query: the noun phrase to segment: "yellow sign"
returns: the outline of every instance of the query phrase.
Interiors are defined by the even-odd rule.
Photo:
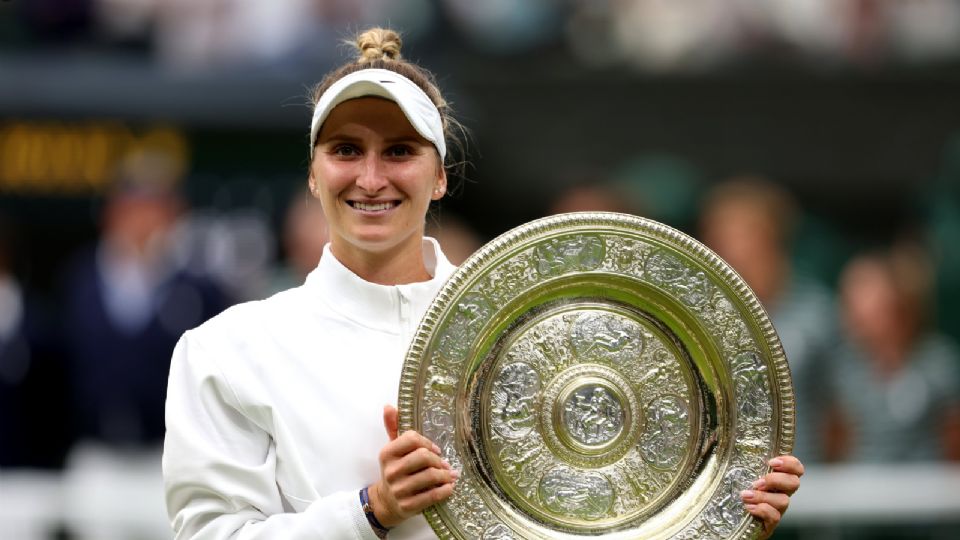
[[[90,195],[104,192],[115,177],[117,167],[124,158],[134,152],[149,151],[163,152],[179,165],[180,172],[184,172],[190,155],[186,138],[180,130],[162,125],[136,131],[120,122],[96,121],[83,123],[14,121],[0,125],[0,192],[5,193],[44,195]]]

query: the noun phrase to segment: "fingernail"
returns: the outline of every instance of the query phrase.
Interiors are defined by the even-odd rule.
[[[752,483],[752,486],[754,489],[761,490],[766,486],[766,480],[762,478]]]
[[[460,472],[457,470],[451,470],[451,475],[454,480],[458,479],[460,476]]]
[[[432,443],[432,449],[434,453],[439,454],[441,453],[441,450],[439,446],[434,443],[433,445]]]
[[[755,492],[751,490],[745,490],[741,491],[741,497],[745,500],[753,500],[755,497]]]
[[[446,460],[442,460],[442,463],[443,467],[449,470],[453,468],[452,467],[451,464],[447,461]]]
[[[779,458],[773,458],[775,459],[771,459],[768,463],[771,467],[779,467],[783,465],[783,461]]]

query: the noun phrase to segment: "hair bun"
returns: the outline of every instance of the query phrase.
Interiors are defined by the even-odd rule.
[[[400,49],[401,51],[402,41],[398,33],[390,29],[376,27],[365,31],[359,35],[356,41],[356,45],[360,53],[358,64],[370,63],[378,60],[393,61],[399,61],[401,58]]]

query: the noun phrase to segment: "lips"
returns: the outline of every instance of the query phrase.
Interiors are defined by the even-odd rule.
[[[372,201],[368,202],[360,201],[348,201],[348,204],[353,208],[366,212],[383,212],[392,209],[399,205],[399,201]]]

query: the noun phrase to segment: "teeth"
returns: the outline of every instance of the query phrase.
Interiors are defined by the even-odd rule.
[[[354,202],[353,205],[356,208],[365,211],[383,211],[388,209],[392,207],[393,203],[388,202],[376,203],[372,203]]]

